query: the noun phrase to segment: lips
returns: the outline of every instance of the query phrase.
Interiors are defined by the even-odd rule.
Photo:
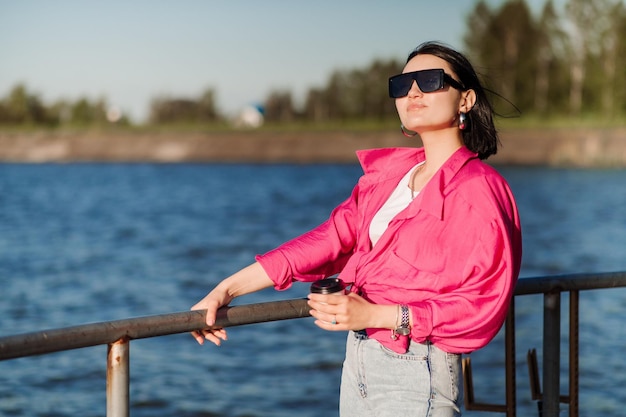
[[[424,103],[418,102],[414,102],[416,103],[412,103],[407,106],[407,111],[413,111],[422,109],[426,107],[427,107]]]

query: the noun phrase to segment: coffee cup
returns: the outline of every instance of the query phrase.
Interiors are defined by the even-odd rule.
[[[341,279],[337,278],[328,278],[313,282],[310,289],[311,293],[320,294],[324,294],[345,295],[345,284]]]

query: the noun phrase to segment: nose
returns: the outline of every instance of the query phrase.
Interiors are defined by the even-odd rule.
[[[411,87],[408,93],[409,98],[410,97],[414,97],[423,94],[416,82],[417,81],[413,80]]]

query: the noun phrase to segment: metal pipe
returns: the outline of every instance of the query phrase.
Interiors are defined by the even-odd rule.
[[[542,407],[542,417],[559,417],[560,389],[560,313],[561,301],[560,292],[544,294],[544,318],[543,341],[543,380],[544,387]]]
[[[130,342],[126,339],[121,339],[108,345],[107,358],[107,417],[129,417],[129,365],[130,357],[129,359]]]
[[[563,292],[577,290],[588,290],[605,288],[626,287],[626,272],[608,272],[610,273],[586,274],[573,274],[525,278],[520,278],[517,282],[514,295],[525,295],[546,293]]]
[[[191,311],[84,325],[3,337],[0,337],[0,360],[3,360],[111,343],[123,337],[134,339],[182,333],[204,327],[205,311]],[[626,287],[626,272],[612,272],[597,274],[582,274],[527,278],[518,280],[515,295],[537,294],[550,292],[622,287]],[[219,311],[216,327],[226,327],[270,321],[309,317],[309,309],[305,299],[298,299],[224,308]]]
[[[135,318],[69,327],[10,336],[0,338],[0,360],[15,358],[112,343],[124,338],[129,340],[183,333],[207,327],[205,323],[206,310],[191,311]],[[230,307],[224,307],[218,310],[215,328],[222,328],[257,323],[298,318],[310,317],[310,309],[306,299],[287,300]]]

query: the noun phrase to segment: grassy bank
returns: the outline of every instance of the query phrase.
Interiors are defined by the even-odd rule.
[[[355,162],[355,150],[367,148],[395,146],[419,146],[419,139],[408,139],[402,136],[395,122],[361,123],[307,126],[301,124],[269,126],[254,130],[236,130],[226,126],[182,126],[159,128],[146,126],[132,127],[69,128],[46,130],[24,127],[0,130],[0,162],[65,162],[82,161],[125,162],[255,162],[264,163],[285,162],[302,163],[325,162]],[[539,127],[509,119],[499,123],[502,145],[501,151],[489,161],[500,164],[600,167],[626,167],[626,125],[585,125],[582,119],[577,126],[563,126],[557,122]]]

